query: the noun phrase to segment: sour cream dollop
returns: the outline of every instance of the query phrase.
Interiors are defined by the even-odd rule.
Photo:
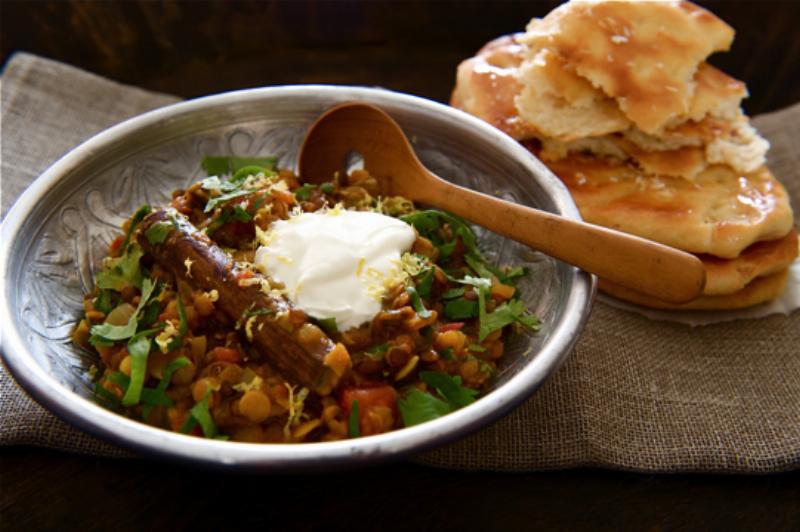
[[[410,249],[416,237],[414,230],[401,220],[377,213],[334,209],[323,213],[301,213],[287,220],[275,221],[256,252],[255,261],[257,267],[273,279],[284,284],[289,298],[298,308],[315,318],[322,319],[335,318],[339,330],[343,331],[370,321],[381,309],[381,300],[387,289],[403,281],[404,276],[401,259],[402,253]]]

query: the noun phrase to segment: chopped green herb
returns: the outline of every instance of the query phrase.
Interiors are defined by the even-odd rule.
[[[455,360],[454,351],[452,347],[448,347],[438,352],[440,353],[438,354],[444,359],[450,361]]]
[[[381,360],[390,347],[390,343],[384,343],[379,345],[374,346],[366,350],[365,352],[368,356],[374,360]]]
[[[94,390],[95,398],[99,400],[105,401],[109,407],[115,409],[119,407],[120,403],[120,399],[104,387],[102,385],[100,381],[95,383]]]
[[[122,244],[120,249],[121,249],[123,253],[126,251],[130,242],[130,239],[133,233],[136,228],[146,215],[150,213],[152,209],[149,205],[144,205],[138,209],[132,218],[129,227]]]
[[[259,308],[245,310],[242,316],[246,318],[257,316],[264,316],[271,315],[275,313],[275,311],[268,308],[263,307]]]
[[[330,318],[318,319],[315,320],[324,331],[329,334],[338,333],[338,327],[335,317]]]
[[[478,301],[472,300],[468,300],[463,298],[459,298],[448,301],[445,305],[444,310],[445,316],[451,319],[458,320],[478,317],[479,311]]]
[[[306,201],[309,199],[311,191],[317,187],[315,185],[306,183],[294,190],[294,194],[296,198],[301,201]]]
[[[184,338],[188,330],[188,324],[182,299],[179,294],[177,297],[177,305],[179,317],[178,335],[171,339],[167,347],[168,353],[178,348],[181,347]]]
[[[430,311],[424,307],[419,294],[414,287],[407,287],[406,290],[411,297],[412,305],[414,309],[417,313],[419,317],[424,319],[430,317]]]
[[[225,175],[232,175],[240,170],[249,166],[256,166],[264,168],[271,171],[275,170],[277,159],[276,157],[244,157],[222,156],[205,156],[202,161],[201,166],[206,171],[208,176]]]
[[[534,330],[538,329],[538,317],[526,313],[526,308],[524,303],[520,300],[511,300],[499,306],[492,312],[481,316],[479,338],[481,341],[493,331],[500,329],[514,322],[518,322],[525,327]]]
[[[398,402],[398,406],[405,426],[408,427],[441,417],[453,411],[450,405],[446,402],[420,390],[414,387],[405,398],[401,398]]]
[[[423,272],[419,281],[416,285],[416,288],[420,296],[424,298],[430,298],[433,279],[433,268],[428,268]]]
[[[152,245],[159,244],[163,242],[173,228],[172,224],[168,222],[159,222],[152,225],[146,230],[145,235],[148,241]]]
[[[320,189],[323,193],[328,194],[333,194],[335,190],[335,187],[333,183],[324,183],[320,185]]]
[[[462,385],[461,377],[457,376],[451,376],[445,373],[430,371],[421,371],[419,374],[420,379],[431,387],[435,388],[454,410],[468,405],[474,402],[478,391]]]
[[[252,216],[240,205],[234,205],[233,217],[238,221],[243,222],[248,222],[252,220]]]
[[[123,406],[131,406],[139,403],[145,378],[148,355],[153,341],[147,336],[156,331],[152,329],[135,334],[128,342],[128,352],[131,359],[131,368],[130,383],[122,399]]]
[[[191,363],[188,358],[182,356],[175,359],[170,362],[165,369],[162,377],[155,389],[151,390],[144,388],[142,395],[142,403],[146,404],[143,410],[143,418],[147,419],[153,406],[157,405],[168,406],[172,406],[172,401],[165,393],[171,381],[172,376],[178,369]]]
[[[141,285],[142,279],[141,267],[139,262],[144,253],[142,249],[139,245],[134,243],[128,246],[124,254],[111,260],[108,266],[98,273],[96,277],[96,284],[99,289],[110,289],[119,292],[123,290],[126,286],[132,285],[137,287]]]
[[[99,295],[95,299],[94,303],[94,307],[98,310],[106,314],[110,312],[115,307],[112,296],[112,290],[105,289],[100,291]]]
[[[446,291],[442,296],[444,300],[457,298],[463,296],[465,292],[465,288],[461,287],[457,288],[453,288]]]
[[[348,433],[350,438],[355,438],[360,437],[360,427],[359,425],[360,421],[359,402],[356,400],[354,400],[351,405],[351,411],[348,420]]]
[[[226,193],[211,199],[207,202],[203,212],[207,213],[212,211],[220,204],[225,203],[235,198],[251,194],[257,191],[253,190],[234,190],[234,191]]]
[[[229,181],[229,183],[236,184],[243,183],[249,176],[257,176],[261,174],[266,175],[270,175],[273,173],[270,169],[257,165],[250,165],[237,169]]]
[[[137,308],[130,318],[127,324],[123,326],[118,326],[105,323],[93,326],[90,331],[93,337],[98,337],[107,341],[117,341],[127,339],[133,336],[136,332],[138,325],[138,315],[147,303],[157,286],[147,277],[142,284],[142,291],[139,304]]]
[[[211,414],[209,410],[209,406],[210,390],[208,390],[202,400],[195,404],[190,411],[192,416],[201,426],[204,436],[208,438],[216,438],[218,431]]]

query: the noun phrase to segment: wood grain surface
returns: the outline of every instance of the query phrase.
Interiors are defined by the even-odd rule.
[[[592,470],[521,474],[467,473],[440,470],[404,463],[328,475],[284,476],[230,476],[144,460],[109,460],[28,448],[7,448],[0,450],[0,529],[9,530],[273,529],[278,530],[354,529],[421,530],[800,530],[800,472],[768,476],[654,475]],[[307,82],[378,85],[447,102],[458,63],[496,36],[522,30],[531,16],[542,16],[559,2],[487,1],[337,1],[229,2],[220,0],[180,2],[3,1],[0,5],[0,58],[4,63],[14,51],[23,50],[60,60],[125,83],[188,97],[253,86]],[[751,94],[745,109],[753,114],[784,107],[800,99],[800,2],[703,2],[738,30],[732,53],[714,55],[711,62],[748,83]]]

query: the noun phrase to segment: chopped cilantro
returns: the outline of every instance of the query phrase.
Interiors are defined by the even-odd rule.
[[[205,156],[202,161],[201,166],[206,171],[208,176],[227,175],[232,175],[240,170],[250,166],[257,166],[272,171],[276,169],[277,157],[245,157],[223,156]]]
[[[275,312],[274,310],[264,307],[259,307],[261,308],[249,309],[244,311],[242,316],[246,318],[257,316],[265,316],[274,314]]]
[[[360,437],[360,427],[359,425],[360,421],[359,402],[356,400],[354,400],[351,405],[351,411],[348,420],[348,434],[350,438],[355,438]]]
[[[414,287],[407,287],[406,290],[411,297],[412,305],[414,309],[417,313],[419,317],[424,319],[430,317],[430,311],[424,307],[419,294]]]
[[[229,192],[213,198],[208,201],[205,206],[204,211],[206,213],[213,211],[219,204],[225,203],[230,200],[239,197],[257,192],[253,190],[244,190],[238,189],[231,192]]]
[[[421,275],[421,277],[417,283],[416,286],[417,291],[421,297],[426,298],[430,298],[433,279],[433,268],[427,268]]]
[[[126,251],[130,242],[131,237],[133,233],[136,228],[146,215],[151,212],[151,207],[148,205],[144,205],[138,209],[132,218],[130,225],[120,249],[124,252]]]
[[[201,426],[204,436],[208,438],[214,438],[219,434],[209,409],[209,400],[211,391],[209,390],[201,400],[190,409],[191,417]],[[183,432],[183,427],[180,428]]]
[[[462,385],[461,377],[457,376],[451,376],[445,373],[430,371],[421,371],[419,374],[420,379],[431,387],[435,388],[454,410],[468,405],[474,402],[478,391]]]
[[[438,352],[440,353],[438,354],[444,359],[450,361],[455,360],[454,351],[452,347],[448,347]]]
[[[297,200],[303,201],[307,201],[309,199],[311,191],[317,187],[315,185],[306,183],[294,190],[294,194]]]
[[[188,330],[188,324],[182,299],[179,294],[177,297],[177,306],[179,317],[178,335],[171,339],[167,347],[168,353],[178,348],[181,347],[184,338]]]
[[[379,345],[374,346],[366,350],[365,352],[368,356],[374,360],[381,360],[390,347],[390,343],[384,343]]]
[[[129,285],[140,286],[142,279],[141,267],[139,262],[144,253],[141,247],[137,244],[133,244],[128,246],[125,252],[119,257],[110,260],[110,264],[96,275],[96,284],[99,289],[110,289],[119,292]]]
[[[148,336],[157,330],[151,329],[137,333],[129,340],[127,348],[131,361],[131,368],[130,383],[122,399],[123,406],[131,406],[139,403],[146,373],[147,359],[151,348],[152,340]]]
[[[234,205],[233,218],[241,222],[248,222],[252,220],[252,216],[240,205]]]
[[[147,277],[142,284],[142,292],[138,307],[129,319],[126,325],[119,326],[106,323],[96,325],[92,327],[90,331],[92,335],[91,340],[96,337],[108,341],[117,341],[127,339],[133,336],[136,332],[138,325],[138,315],[147,303],[157,286]]]
[[[441,297],[446,300],[448,299],[452,299],[460,297],[464,295],[465,290],[463,287],[453,288],[446,291]]]
[[[533,330],[538,330],[539,321],[537,317],[526,313],[526,308],[524,303],[520,300],[511,300],[497,307],[493,312],[485,314],[481,316],[479,338],[482,341],[490,333],[514,322],[518,322],[523,326]]]
[[[153,245],[159,244],[163,242],[173,228],[172,224],[168,222],[159,222],[152,225],[145,231],[145,235],[149,243]]]
[[[100,291],[94,302],[94,307],[98,310],[106,314],[108,314],[115,307],[112,296],[112,290],[105,289]]]
[[[399,400],[398,405],[405,426],[408,427],[435,419],[452,412],[452,409],[448,403],[414,387],[406,397]]]
[[[338,332],[338,327],[335,316],[330,318],[316,319],[315,320],[317,323],[326,333],[331,334]]]
[[[451,319],[456,320],[466,319],[478,317],[479,313],[478,301],[461,298],[449,300],[445,305],[444,310],[445,316]]]

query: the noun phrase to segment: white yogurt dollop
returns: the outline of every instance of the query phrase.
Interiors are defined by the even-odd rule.
[[[415,239],[415,232],[409,225],[397,219],[377,213],[335,209],[324,213],[303,213],[284,221],[273,222],[265,242],[256,251],[255,263],[260,270],[275,280],[284,284],[289,298],[298,308],[317,319],[335,318],[340,332],[370,321],[381,309],[381,301],[386,289],[403,281],[401,254],[410,249]]]

